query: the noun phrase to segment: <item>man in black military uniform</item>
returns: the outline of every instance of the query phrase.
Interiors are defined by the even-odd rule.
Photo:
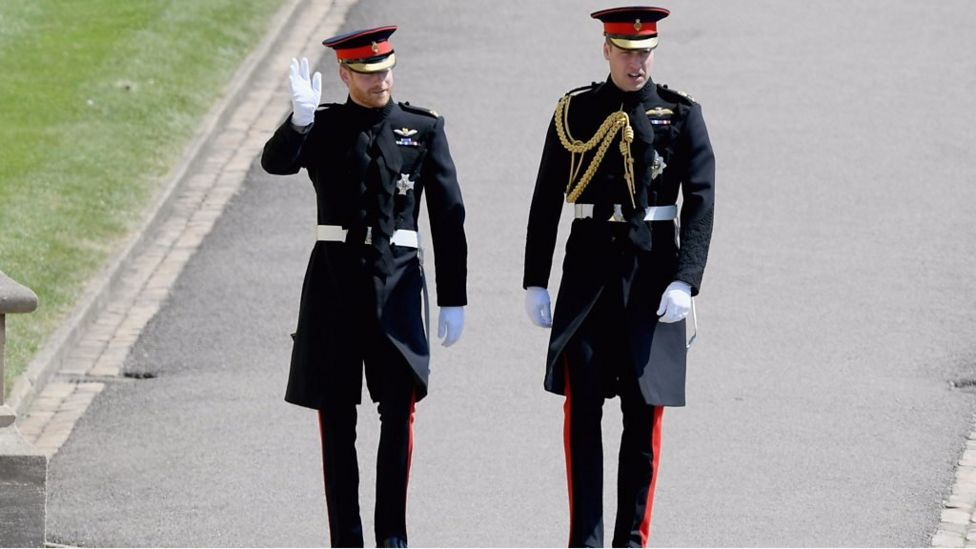
[[[326,499],[332,546],[364,546],[358,499],[358,465],[355,447],[357,413],[364,367],[369,394],[378,405],[381,429],[377,461],[375,536],[380,546],[407,546],[405,515],[415,403],[427,395],[429,348],[421,313],[421,296],[424,285],[417,222],[425,190],[433,242],[439,310],[438,335],[448,347],[460,338],[466,301],[466,241],[463,228],[464,208],[441,117],[430,110],[391,101],[395,53],[389,40],[395,25],[335,36],[322,42],[336,51],[340,77],[350,92],[345,103],[320,105],[321,74],[309,75],[308,60],[292,61],[290,78],[293,112],[266,144],[261,164],[270,174],[293,174],[305,167],[317,193],[317,240],[306,272],[285,400],[319,411]]]
[[[601,421],[603,400],[619,394],[624,426],[619,455],[618,498],[612,546],[645,546],[649,535],[654,488],[658,470],[663,406],[684,406],[686,346],[685,319],[691,307],[691,296],[699,292],[711,234],[714,204],[714,158],[699,105],[686,96],[651,81],[651,69],[658,40],[657,25],[670,11],[647,6],[603,10],[591,14],[605,25],[603,51],[611,72],[606,81],[574,90],[559,100],[547,135],[532,202],[527,231],[524,280],[527,314],[536,325],[552,328],[545,381],[546,390],[566,396],[564,433],[570,501],[570,546],[603,546],[602,492],[603,467]],[[568,240],[554,316],[550,321],[548,283],[563,197],[574,206],[575,219]],[[677,210],[679,192],[682,200],[680,215]]]

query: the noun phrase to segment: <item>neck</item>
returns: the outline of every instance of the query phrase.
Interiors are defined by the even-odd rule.
[[[611,74],[609,80],[613,85],[614,87],[622,93],[640,93],[649,86],[652,85],[652,80],[649,75],[648,77],[640,88],[634,89],[629,89],[625,86],[621,86],[613,77]]]
[[[393,108],[394,102],[391,97],[382,107],[367,106],[355,100],[352,96],[348,96],[346,104],[352,108],[352,112],[355,113],[358,119],[368,124],[372,124],[384,119],[389,115]]]
[[[384,105],[380,106],[368,105],[358,100],[350,94],[347,98],[347,103],[351,103],[359,107],[366,109],[384,109],[392,103],[392,98],[388,99],[388,100]]]
[[[642,101],[653,95],[656,87],[651,77],[648,77],[642,87],[636,90],[626,90],[621,87],[613,80],[613,76],[609,75],[606,82],[605,87],[615,95],[619,94],[620,98],[626,102],[635,101]]]

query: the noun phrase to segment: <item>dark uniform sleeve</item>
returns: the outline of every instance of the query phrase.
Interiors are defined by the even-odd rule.
[[[530,209],[526,238],[523,289],[532,286],[547,287],[551,271],[552,261],[558,229],[559,218],[563,204],[563,196],[569,175],[569,161],[568,154],[559,142],[554,118],[550,123],[545,142]]]
[[[683,134],[685,151],[688,159],[686,175],[682,178],[682,208],[680,216],[680,247],[678,259],[678,267],[675,279],[688,283],[692,290],[692,295],[698,295],[707,258],[713,224],[714,208],[715,162],[714,156],[699,104],[694,104],[690,111]]]
[[[422,177],[424,182],[428,212],[433,242],[438,305],[442,307],[463,306],[467,304],[466,293],[466,274],[467,245],[463,226],[465,217],[465,211],[455,169],[444,130],[444,118],[438,118],[431,130],[428,155],[423,168]]]
[[[295,129],[289,116],[273,135],[265,145],[261,159],[261,165],[266,172],[276,175],[289,175],[297,173],[302,166],[301,159],[301,151],[310,127],[306,127],[304,132]]]

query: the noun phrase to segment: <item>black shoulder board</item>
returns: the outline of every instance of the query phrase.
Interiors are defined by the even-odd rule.
[[[578,87],[570,90],[563,95],[572,95],[580,92],[587,91],[594,89],[601,84],[597,82],[592,82],[591,84]]]
[[[316,111],[320,111],[329,110],[327,109],[340,105],[337,103],[322,103],[317,107]]]
[[[419,114],[430,116],[435,118],[439,118],[438,113],[432,110],[412,105],[408,102],[399,102],[399,106],[404,110],[414,113]]]
[[[676,90],[669,89],[666,84],[658,84],[657,87],[658,94],[663,98],[668,101],[676,103],[682,103],[688,105],[692,105],[696,103],[696,100],[685,92]]]

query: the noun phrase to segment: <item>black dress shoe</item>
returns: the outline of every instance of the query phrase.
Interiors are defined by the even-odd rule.
[[[384,539],[380,545],[380,547],[389,548],[404,548],[408,547],[406,539],[394,536]]]

